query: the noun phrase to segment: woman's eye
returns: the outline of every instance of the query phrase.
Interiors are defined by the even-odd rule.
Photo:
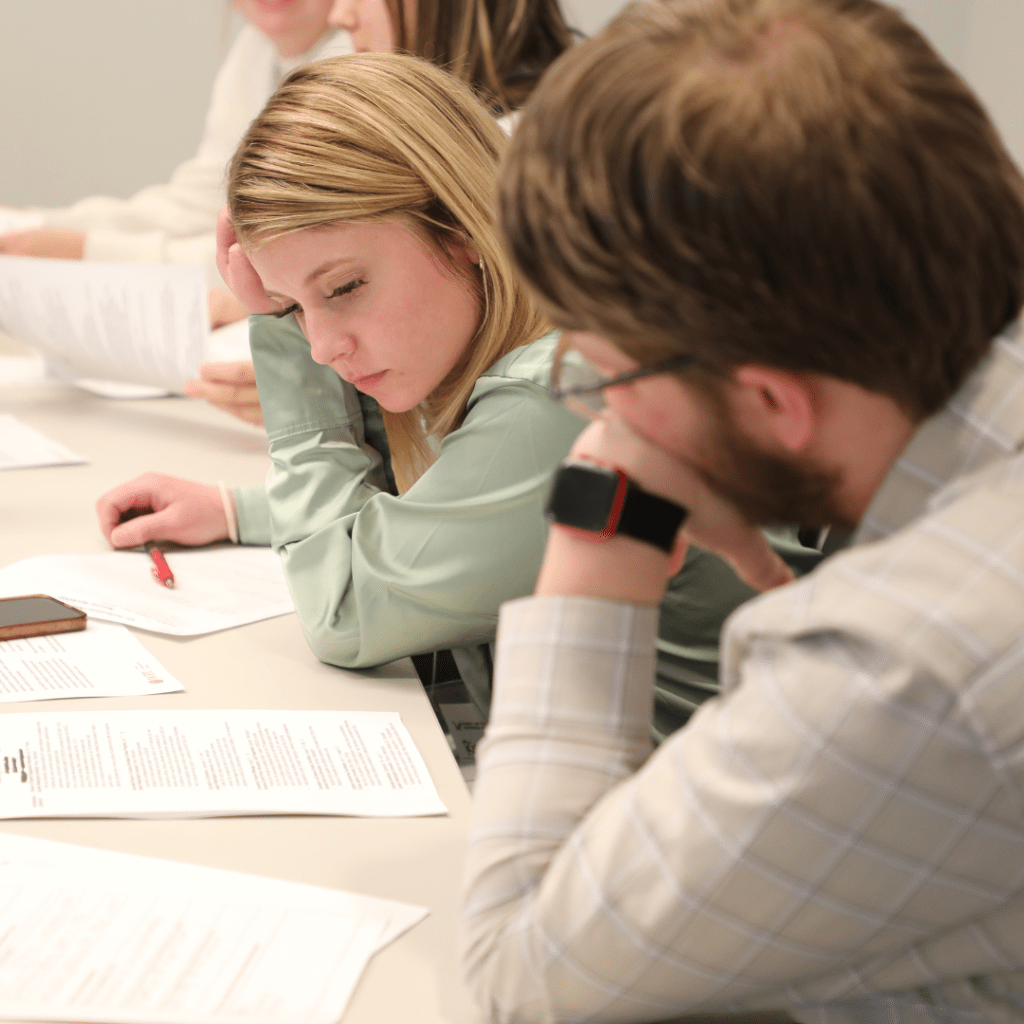
[[[294,303],[282,310],[273,312],[273,316],[277,318],[282,318],[293,313],[301,312],[301,308],[298,303]]]
[[[357,279],[336,288],[331,294],[330,298],[338,297],[349,294],[365,283],[362,279]]]

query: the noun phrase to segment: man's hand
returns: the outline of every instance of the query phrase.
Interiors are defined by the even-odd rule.
[[[644,489],[683,506],[690,512],[671,558],[649,545],[620,536],[604,544],[576,538],[562,530],[552,529],[537,592],[594,597],[653,605],[658,603],[669,577],[679,568],[688,540],[727,559],[744,582],[761,591],[789,582],[793,578],[790,570],[765,539],[760,529],[714,492],[686,464],[630,429],[613,411],[595,421],[580,434],[569,455],[585,459],[620,469]]]
[[[229,363],[205,363],[200,368],[200,380],[189,380],[184,387],[184,392],[187,397],[204,399],[223,411],[252,424],[263,425],[264,421],[255,379],[254,368],[252,362],[233,362]]]
[[[49,227],[44,227],[29,230],[0,235],[0,254],[5,255],[55,258],[81,260],[84,254],[85,233],[78,230]]]
[[[217,223],[217,265],[220,274],[242,306],[251,314],[265,314],[277,311],[278,305],[266,295],[261,279],[238,243],[234,227],[227,206],[220,210]]]
[[[186,545],[201,545],[229,538],[225,512],[218,487],[154,473],[148,473],[113,489],[99,498],[96,507],[102,532],[113,548],[135,547],[151,540],[168,541]],[[126,513],[135,516],[122,522]]]

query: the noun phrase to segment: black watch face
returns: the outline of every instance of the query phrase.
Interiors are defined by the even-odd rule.
[[[613,470],[593,465],[582,466],[563,464],[556,473],[545,510],[548,519],[557,523],[599,533],[606,527],[619,486],[619,475]]]

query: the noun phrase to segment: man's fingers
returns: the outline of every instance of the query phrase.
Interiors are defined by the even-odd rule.
[[[752,529],[735,534],[717,548],[717,552],[728,561],[741,579],[754,589],[762,591],[786,584],[794,580],[793,572],[780,556],[771,547],[760,530]]]

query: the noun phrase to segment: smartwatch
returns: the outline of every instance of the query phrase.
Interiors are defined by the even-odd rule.
[[[586,539],[601,542],[609,540],[617,533],[655,546],[668,554],[673,550],[676,534],[689,514],[684,507],[643,490],[621,470],[581,460],[567,459],[556,469],[545,509],[545,516],[550,523],[559,525]]]

